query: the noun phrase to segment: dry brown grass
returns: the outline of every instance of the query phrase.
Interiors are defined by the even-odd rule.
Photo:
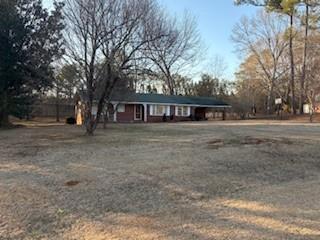
[[[32,125],[25,128],[0,131],[0,239],[129,239],[311,239],[320,239],[320,155],[319,151],[320,139],[320,124],[302,124],[294,122],[243,121],[232,122],[132,125],[110,125],[107,130],[98,130],[94,138],[85,137],[83,129],[73,126]]]

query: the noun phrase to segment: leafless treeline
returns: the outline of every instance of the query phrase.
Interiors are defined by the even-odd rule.
[[[311,5],[311,1],[302,1],[304,2],[296,7],[293,25],[287,16],[278,12],[262,11],[252,18],[243,18],[235,27],[232,34],[232,39],[235,43],[238,51],[243,57],[243,61],[237,74],[237,89],[238,95],[245,99],[244,104],[247,104],[249,108],[254,106],[261,110],[270,113],[274,112],[275,108],[274,102],[276,98],[282,98],[285,104],[284,109],[293,113],[297,110],[302,113],[304,104],[310,104],[313,111],[316,98],[320,95],[320,87],[319,64],[320,57],[319,7],[316,2]],[[292,45],[290,45],[290,32],[292,32]],[[293,72],[294,78],[291,77]]]

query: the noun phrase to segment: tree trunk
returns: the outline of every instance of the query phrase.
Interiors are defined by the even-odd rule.
[[[92,101],[88,100],[85,107],[85,118],[86,134],[89,136],[93,136],[94,132],[94,125],[95,125],[92,113]]]
[[[293,44],[293,29],[294,21],[293,12],[290,16],[290,22],[289,41],[289,46],[290,56],[291,74],[291,110],[293,115],[297,114],[296,113],[295,102],[295,65],[294,61]]]
[[[8,109],[7,98],[7,94],[5,93],[3,93],[2,96],[0,110],[0,127],[5,127],[9,126],[9,118]]]
[[[104,116],[103,129],[106,129],[107,128],[107,124],[108,120],[106,113]]]
[[[56,102],[56,122],[60,122],[60,101],[59,96],[59,92],[57,89]]]
[[[268,94],[267,105],[267,113],[268,115],[272,114],[272,105],[273,97],[273,93],[274,87],[272,82],[272,86],[271,84],[270,90]]]
[[[86,119],[86,134],[89,136],[93,136],[94,134],[95,126],[94,128],[95,124],[95,123],[93,119],[92,118],[92,114],[89,119]]]
[[[109,112],[109,106],[108,108],[109,104],[108,102],[108,106],[107,106],[105,111],[104,114],[103,129],[106,129],[107,128],[107,124],[109,120],[109,114],[110,110]]]
[[[86,121],[85,126],[86,124],[86,132],[88,136],[93,136],[94,134],[94,132],[96,128],[96,120],[93,115],[91,111],[92,111],[92,109],[91,107],[88,111],[90,111],[90,115],[89,112],[85,113],[87,114],[86,120],[84,121]]]
[[[87,135],[92,136],[94,135],[94,131],[95,131],[98,125],[103,111],[104,105],[105,93],[100,99],[97,106],[97,110],[96,115],[93,115],[92,112],[93,107],[92,102],[90,103],[88,103],[88,109],[86,109],[86,129]]]
[[[313,101],[309,101],[311,102],[308,104],[310,104],[309,111],[309,120],[311,124],[313,122],[314,110],[314,106]]]
[[[92,136],[94,135],[94,131],[95,131],[100,121],[102,111],[103,107],[103,105],[99,105],[98,103],[98,107],[97,112],[95,117],[92,113],[90,113],[90,117],[88,122],[86,124],[86,129],[87,135]]]
[[[7,113],[8,112],[2,109],[0,112],[0,128],[9,126],[9,117]]]
[[[169,94],[171,95],[175,95],[175,89],[173,81],[174,81],[172,76],[170,74],[168,70],[167,77],[167,82],[169,90]]]
[[[222,118],[224,122],[226,119],[226,108],[223,109]]]
[[[312,123],[313,123],[313,112],[310,112],[309,118],[309,122]]]
[[[299,104],[300,114],[303,114],[303,106],[305,98],[305,87],[306,69],[307,55],[308,45],[308,41],[309,23],[309,6],[307,0],[306,3],[306,21],[304,41],[303,60],[302,72],[301,76],[300,85],[300,93]]]

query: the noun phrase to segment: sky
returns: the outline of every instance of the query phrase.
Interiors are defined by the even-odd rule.
[[[253,16],[258,9],[250,6],[236,6],[233,4],[233,0],[159,0],[168,10],[174,14],[181,14],[186,10],[197,18],[199,31],[205,45],[208,50],[206,55],[208,61],[214,58],[215,55],[222,56],[227,66],[226,78],[233,78],[234,73],[236,72],[240,62],[238,55],[235,51],[235,47],[231,40],[231,36],[232,30],[237,22],[241,19],[242,16]],[[207,63],[202,66],[203,71],[211,72]]]
[[[204,45],[207,50],[202,62],[198,67],[198,71],[206,72],[210,72],[210,60],[217,56],[222,57],[226,63],[227,67],[225,78],[232,80],[236,71],[237,71],[240,61],[235,49],[234,45],[231,40],[231,33],[236,23],[240,20],[242,16],[252,16],[259,9],[249,6],[236,6],[233,4],[233,0],[159,0],[159,2],[173,14],[179,15],[185,12],[186,10],[196,17],[198,24],[198,28]],[[43,0],[46,7],[52,4],[53,0]]]

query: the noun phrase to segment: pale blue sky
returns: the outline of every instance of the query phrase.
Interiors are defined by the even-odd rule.
[[[158,0],[173,14],[181,14],[186,10],[196,17],[200,33],[204,43],[208,49],[206,58],[208,61],[203,62],[202,66],[199,66],[202,70],[210,72],[208,62],[212,58],[216,55],[222,56],[227,64],[228,66],[226,77],[233,78],[233,74],[237,70],[239,63],[238,55],[234,51],[234,46],[230,39],[231,33],[234,26],[242,16],[254,14],[258,9],[250,6],[234,6],[233,0]],[[46,6],[53,2],[53,0],[43,0]]]
[[[238,55],[234,51],[234,45],[230,39],[232,30],[235,25],[240,19],[241,17],[245,15],[249,16],[255,13],[259,9],[248,6],[234,6],[233,0],[161,0],[159,1],[172,12],[177,14],[182,13],[186,10],[193,14],[197,18],[199,30],[204,43],[208,46],[207,57],[209,59],[217,55],[222,56],[228,65],[227,74],[227,78],[233,78],[233,74],[237,70],[239,63]],[[209,66],[205,63],[204,70],[211,71],[205,68]]]

